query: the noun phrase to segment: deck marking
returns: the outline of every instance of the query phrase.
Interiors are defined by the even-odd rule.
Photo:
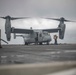
[[[76,52],[76,50],[66,50],[63,52],[67,53],[74,52],[72,53]]]

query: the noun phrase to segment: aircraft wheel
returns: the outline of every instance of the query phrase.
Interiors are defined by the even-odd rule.
[[[47,45],[49,45],[49,42],[47,42]]]
[[[39,45],[42,45],[42,42],[40,42]]]
[[[2,48],[2,46],[0,44],[0,48]]]
[[[28,45],[28,42],[25,42],[25,45]]]

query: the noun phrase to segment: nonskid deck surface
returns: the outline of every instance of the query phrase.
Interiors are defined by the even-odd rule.
[[[19,64],[28,63],[32,63],[47,62],[62,61],[76,61],[76,44],[70,45],[72,44],[66,45],[68,44],[64,45],[27,45],[29,46],[21,45],[3,45],[1,49],[0,50],[0,62],[1,66],[3,64]]]

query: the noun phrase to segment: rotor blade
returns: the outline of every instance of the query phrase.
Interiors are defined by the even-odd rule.
[[[66,20],[66,19],[62,17],[62,18],[59,19],[55,18],[44,18],[46,19],[50,19],[60,21],[63,19],[63,21],[68,22],[76,22],[76,21]]]
[[[50,18],[44,18],[46,19],[50,19],[60,21],[60,19]]]
[[[11,17],[11,20],[22,19],[27,19],[31,17]]]
[[[76,22],[76,21],[66,20],[63,21],[68,22]]]
[[[5,17],[0,17],[1,18],[5,19]]]

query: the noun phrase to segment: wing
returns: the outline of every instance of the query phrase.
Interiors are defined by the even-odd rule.
[[[11,28],[11,33],[18,33],[29,34],[33,33],[33,30],[29,29],[21,29]]]
[[[56,29],[45,29],[41,31],[46,31],[50,33],[59,32],[57,31],[61,29],[58,28],[54,28]]]

